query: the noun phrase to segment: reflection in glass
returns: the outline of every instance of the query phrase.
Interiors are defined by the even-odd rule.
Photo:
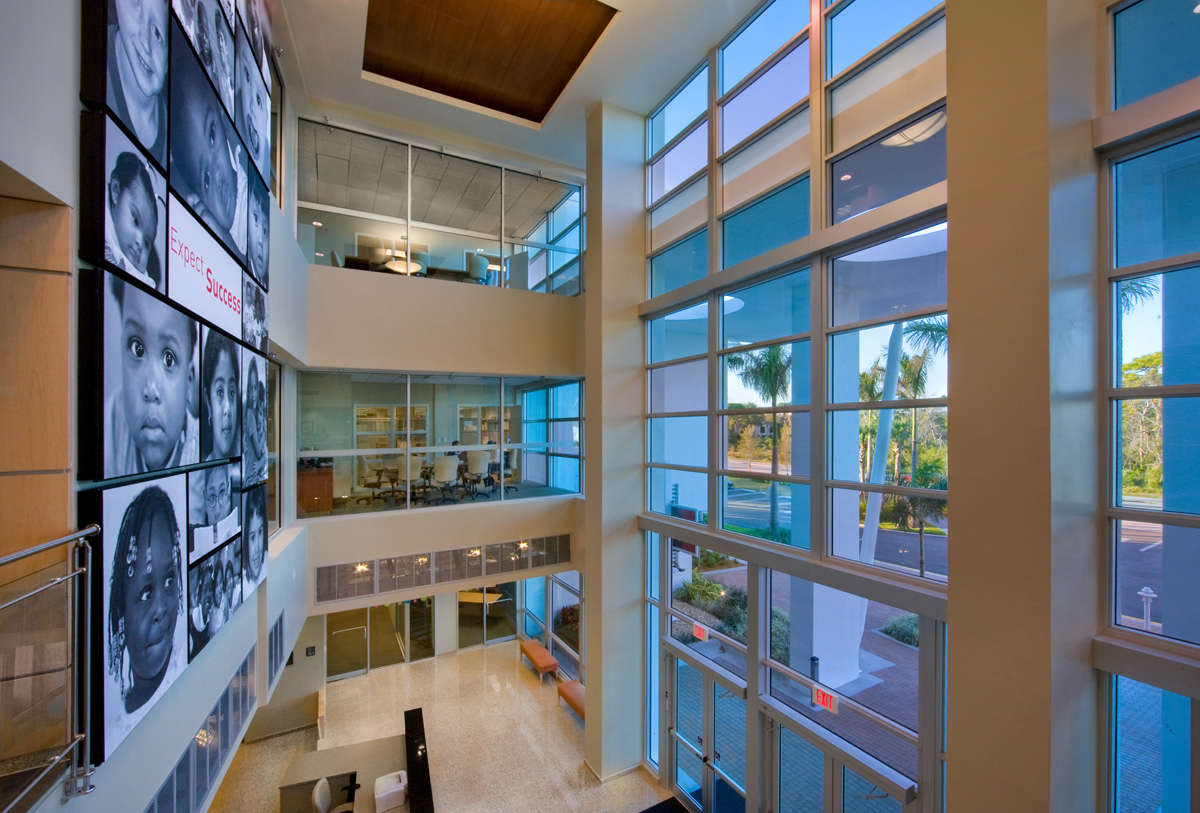
[[[843,767],[843,813],[902,813],[903,806],[899,800],[889,796],[876,785],[862,778],[848,767]]]
[[[703,766],[699,757],[691,750],[676,741],[676,786],[703,809],[704,804],[703,781]]]
[[[648,324],[648,341],[649,363],[655,363],[705,353],[707,349],[708,321],[708,302],[702,302],[651,320]],[[727,301],[727,306],[733,303]]]
[[[702,278],[707,275],[707,261],[708,255],[707,238],[708,232],[706,227],[662,253],[650,258],[650,284],[651,296],[657,296]]]
[[[1139,387],[1200,383],[1200,330],[1195,319],[1195,301],[1200,292],[1200,267],[1177,271],[1123,279],[1115,283],[1114,303],[1117,321],[1116,341],[1121,367],[1115,374],[1116,386]]]
[[[809,205],[809,179],[805,177],[771,194],[750,206],[726,218],[722,223],[723,245],[722,267],[727,268],[755,257],[810,234]]]
[[[646,755],[651,764],[657,766],[659,762],[659,735],[660,725],[659,721],[661,645],[659,631],[659,620],[660,610],[658,606],[647,603],[646,636],[647,647],[646,658],[646,683],[645,688],[646,730]]]
[[[1200,632],[1194,587],[1200,571],[1196,563],[1196,551],[1200,550],[1200,529],[1125,520],[1115,523],[1116,592],[1114,612],[1117,625],[1200,645]]]
[[[793,176],[807,170],[811,164],[810,135],[810,111],[806,107],[725,161],[722,167],[722,211],[729,211],[756,197],[781,179]]]
[[[655,202],[698,171],[706,164],[708,151],[708,124],[706,120],[674,146],[650,167],[650,183],[651,203]]]
[[[706,179],[701,178],[661,205],[650,212],[651,230],[650,251],[658,251],[686,233],[704,224],[707,218],[707,204],[708,192]],[[699,248],[702,257],[706,252],[703,243]],[[680,286],[674,283],[671,288]],[[703,276],[703,271],[698,275]]]
[[[725,456],[722,468],[745,472],[752,476],[756,473],[788,476],[809,477],[810,415],[807,411],[791,413],[742,413],[725,417]]]
[[[1116,266],[1127,266],[1200,250],[1200,138],[1192,138],[1118,163],[1114,166],[1115,198]]]
[[[713,764],[731,780],[739,791],[744,790],[746,781],[746,769],[744,744],[746,733],[746,701],[741,697],[734,694],[715,681],[712,685],[713,693]]]
[[[829,23],[828,69],[827,78],[831,78],[886,41],[930,10],[938,5],[938,0],[856,0],[846,4],[831,17]]]
[[[555,581],[551,581],[552,607],[552,617],[551,632],[565,644],[577,653],[581,651],[581,637],[582,607],[579,596],[564,588]]]
[[[832,163],[833,222],[838,223],[942,181],[946,180],[946,111],[941,109],[878,139]]]
[[[797,103],[809,94],[809,41],[805,40],[777,63],[723,106],[721,152],[729,150],[772,119]]]
[[[811,298],[809,268],[801,270],[758,285],[736,291],[726,297],[724,312],[722,316],[722,346],[728,348],[809,332]]]
[[[1126,7],[1114,15],[1115,107],[1122,107],[1200,75],[1200,50],[1195,47],[1195,26],[1194,5],[1169,0],[1143,0]]]
[[[809,4],[800,0],[776,0],[765,8],[720,51],[721,73],[721,95],[727,92],[805,27],[809,21]],[[807,68],[803,85],[807,89]]]
[[[1117,504],[1127,507],[1195,514],[1200,513],[1200,483],[1197,479],[1195,465],[1197,444],[1200,440],[1200,397],[1173,398],[1127,399],[1114,402],[1118,415],[1116,438],[1120,449],[1120,496]]]
[[[873,135],[889,124],[946,95],[946,21],[942,18],[897,48],[861,70],[833,89],[830,96],[831,124],[834,152],[841,151]]]
[[[708,69],[706,63],[699,71],[678,93],[650,118],[649,156],[656,154],[660,149],[700,115],[706,111],[708,102]]]
[[[832,322],[833,326],[878,319],[890,320],[905,312],[946,306],[947,224],[943,223],[834,259],[832,278]]]

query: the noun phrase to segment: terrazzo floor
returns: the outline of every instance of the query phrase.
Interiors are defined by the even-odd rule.
[[[326,738],[317,746],[315,728],[240,747],[210,810],[278,812],[277,784],[293,755],[314,747],[329,748],[403,734],[403,711],[422,706],[430,761],[434,799],[438,810],[453,813],[536,813],[543,811],[637,813],[671,795],[641,768],[601,784],[583,763],[584,731],[582,722],[559,700],[552,680],[540,685],[535,672],[521,662],[516,641],[439,656],[327,684]]]

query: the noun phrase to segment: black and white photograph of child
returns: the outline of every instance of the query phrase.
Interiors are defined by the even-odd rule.
[[[192,661],[215,636],[242,602],[243,588],[239,567],[234,567],[234,559],[242,557],[242,542],[240,537],[213,552],[189,568],[189,583],[187,617],[188,660]]]
[[[239,28],[236,35],[237,44],[236,77],[235,87],[237,100],[236,123],[250,156],[251,161],[264,179],[268,177],[270,145],[269,117],[270,113],[270,100],[268,90],[256,63],[251,44],[243,30]]]
[[[103,539],[102,550],[105,752],[110,756],[128,734],[162,696],[186,666],[185,586],[181,547],[186,497],[185,476],[176,476],[107,490],[103,496]]]
[[[252,179],[249,185],[247,251],[247,265],[250,272],[259,282],[263,288],[269,290],[269,258],[270,244],[269,225],[271,206],[269,193],[265,184]]]
[[[265,482],[267,477],[266,418],[266,360],[254,352],[243,352],[243,427],[242,488]]]
[[[188,514],[188,550],[187,561],[190,566],[240,532],[240,502],[237,492],[241,475],[236,463],[188,472],[189,507]]]
[[[170,145],[170,185],[231,252],[244,262],[246,243],[247,172],[245,151],[195,56],[187,46],[180,42],[172,49],[171,108],[172,134]],[[183,32],[176,26],[174,37],[183,38]]]
[[[201,361],[201,415],[200,448],[201,458],[204,462],[238,457],[241,452],[241,438],[239,414],[240,386],[240,353],[238,345],[230,338],[212,328],[205,328]]]
[[[243,340],[261,352],[268,352],[268,333],[267,329],[268,311],[268,298],[265,292],[252,280],[248,274],[243,274],[243,283],[242,315],[243,323]]]
[[[243,503],[244,529],[242,539],[244,551],[243,588],[243,596],[246,600],[267,575],[268,565],[266,532],[267,528],[266,515],[266,484],[243,491],[242,499]]]
[[[234,23],[234,17],[235,11],[234,4],[234,0],[218,0],[218,4],[224,15],[228,24],[233,27]]]
[[[183,30],[196,52],[203,67],[215,86],[227,111],[233,115],[234,40],[229,20],[215,0],[171,0]]]
[[[148,153],[164,167],[167,163],[168,126],[167,101],[169,14],[167,0],[109,0],[109,25],[107,35],[107,78],[106,97],[109,108],[128,127]]]
[[[265,0],[238,0],[238,12],[248,34],[252,53],[269,90],[271,82],[267,59],[271,46],[271,31],[269,14]]]
[[[112,120],[106,122],[105,149],[105,259],[139,281],[165,294],[164,262],[166,243],[166,182],[159,172],[148,163],[133,143]]]
[[[109,478],[167,469],[199,462],[199,424],[187,407],[200,382],[194,361],[198,330],[196,322],[177,309],[110,273],[105,297],[104,376],[104,478]]]

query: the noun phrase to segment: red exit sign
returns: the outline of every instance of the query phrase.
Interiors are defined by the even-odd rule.
[[[838,700],[837,696],[815,685],[812,688],[812,700],[813,704],[821,707],[834,714],[838,714]]]
[[[708,641],[708,629],[699,624],[695,623],[693,625],[693,636],[700,641]]]

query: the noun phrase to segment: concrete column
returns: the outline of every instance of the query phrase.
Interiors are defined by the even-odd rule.
[[[949,564],[948,810],[1096,811],[1099,785],[1097,678],[1091,667],[1091,640],[1098,627],[1103,561],[1099,514],[1098,327],[1102,305],[1097,299],[1099,163],[1091,147],[1091,121],[1097,110],[1097,49],[1103,17],[1091,0],[1014,0],[1004,4],[948,3],[948,157],[951,468],[952,547]]]
[[[638,766],[642,752],[644,648],[643,536],[635,520],[645,501],[643,484],[645,392],[643,331],[636,307],[645,299],[644,117],[602,102],[589,111],[587,122],[587,233],[584,310],[585,429],[586,479],[582,531],[584,545],[586,702],[585,761],[601,781]]]

